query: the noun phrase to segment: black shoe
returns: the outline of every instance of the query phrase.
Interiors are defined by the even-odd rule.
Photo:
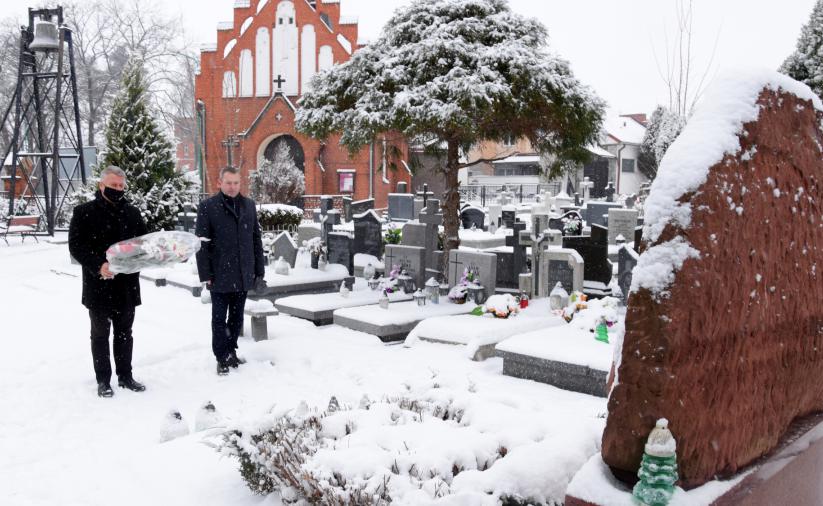
[[[137,392],[141,392],[146,390],[146,387],[142,384],[134,380],[133,377],[126,377],[124,378],[118,378],[118,386],[121,388],[125,388],[132,391]]]
[[[217,374],[220,376],[224,376],[229,374],[229,362],[219,361],[217,363]]]
[[[109,383],[100,382],[97,389],[99,397],[109,398],[113,396],[113,391]]]
[[[228,365],[233,368],[238,368],[239,365],[247,363],[245,359],[237,356],[236,351],[232,351],[229,356],[227,360]]]

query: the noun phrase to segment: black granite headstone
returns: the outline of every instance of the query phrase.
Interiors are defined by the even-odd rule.
[[[473,226],[480,230],[483,230],[485,218],[484,210],[474,207],[469,206],[461,211],[461,221],[464,229],[469,229]]]
[[[637,263],[639,256],[634,250],[623,244],[618,251],[618,284],[621,290],[623,303],[626,305],[632,280],[632,272]]]
[[[501,214],[501,223],[507,228],[512,229],[516,220],[516,211],[512,210],[503,210]]]
[[[352,241],[347,233],[337,232],[328,233],[328,262],[344,265],[348,269],[349,275],[353,275],[353,260]]]
[[[383,251],[383,246],[382,223],[374,211],[354,216],[354,242],[353,247],[354,253],[361,253],[371,255],[379,259],[382,255]]]
[[[374,209],[374,198],[362,200],[351,202],[351,210],[352,218],[356,215],[361,214],[369,210]]]
[[[591,230],[591,236],[567,236],[563,237],[563,247],[576,250],[580,254],[584,261],[584,280],[602,283],[607,286],[610,284],[613,273],[613,268],[611,263],[608,259],[608,229],[598,225],[592,225]]]
[[[558,281],[561,282],[563,287],[567,293],[572,293],[574,290],[574,270],[567,261],[557,260],[548,260],[548,272],[547,277],[549,286],[546,289],[545,293],[550,293]]]

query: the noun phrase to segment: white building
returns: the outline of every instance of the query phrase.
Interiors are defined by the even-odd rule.
[[[639,157],[641,144],[646,131],[646,114],[631,114],[607,117],[603,127],[604,131],[601,146],[615,157],[610,163],[610,169],[609,180],[614,182],[617,194],[635,194],[639,192],[640,185],[649,180],[638,169],[637,161]]]

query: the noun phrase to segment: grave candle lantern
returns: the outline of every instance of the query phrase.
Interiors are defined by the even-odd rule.
[[[426,302],[426,295],[419,289],[418,289],[413,293],[413,298],[417,304],[418,308],[419,307],[425,306]]]
[[[425,289],[426,295],[429,300],[434,304],[439,304],[439,283],[432,277],[426,282]]]
[[[550,301],[550,308],[553,310],[559,310],[569,305],[569,295],[563,287],[561,282],[558,281],[556,285],[551,292],[549,297]]]
[[[483,304],[486,298],[485,289],[482,285],[472,284],[467,287],[468,298],[472,300],[477,304]]]

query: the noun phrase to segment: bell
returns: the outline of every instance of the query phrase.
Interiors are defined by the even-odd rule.
[[[46,20],[39,20],[35,22],[34,33],[34,38],[29,44],[29,49],[33,52],[45,52],[57,50],[59,46],[58,27],[54,22]]]

